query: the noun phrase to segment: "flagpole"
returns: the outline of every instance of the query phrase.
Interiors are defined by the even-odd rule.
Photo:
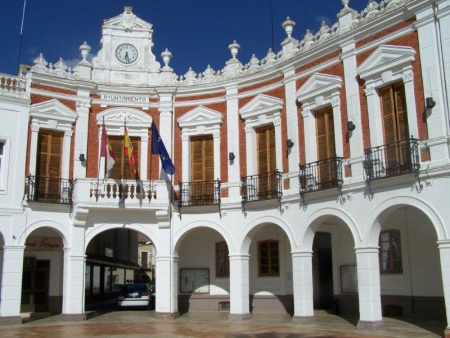
[[[23,31],[25,12],[26,4],[26,0],[24,0],[23,10],[22,17],[20,33],[19,51],[18,60],[17,74],[19,75],[20,73],[21,55],[23,38]]]

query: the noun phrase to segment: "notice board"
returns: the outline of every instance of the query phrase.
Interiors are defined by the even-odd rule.
[[[210,293],[209,286],[209,268],[194,268],[192,269],[180,269],[180,293]]]

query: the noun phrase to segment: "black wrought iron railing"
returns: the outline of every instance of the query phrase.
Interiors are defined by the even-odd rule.
[[[420,168],[418,144],[418,139],[412,138],[368,149],[365,150],[365,160],[364,165],[366,180],[370,181],[378,179],[397,176],[412,173],[417,173]]]
[[[221,184],[220,180],[213,180],[209,181],[185,182],[179,183],[179,189],[180,193],[179,200],[179,207],[194,206],[216,205],[220,205],[221,200],[220,191]]]
[[[51,177],[29,176],[26,183],[26,192],[28,201],[48,203],[65,204],[71,204],[72,200],[72,181],[68,179],[64,179]]]
[[[299,166],[300,195],[309,192],[334,188],[340,188],[343,182],[342,167],[342,157],[334,157],[305,164]]]
[[[241,189],[242,203],[264,200],[272,199],[276,199],[280,200],[282,196],[282,173],[278,171],[262,174],[242,177],[241,182]]]

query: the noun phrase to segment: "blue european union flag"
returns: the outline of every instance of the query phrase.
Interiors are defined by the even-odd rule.
[[[158,130],[153,120],[151,130],[152,128],[152,137],[151,154],[159,154],[162,163],[162,167],[167,175],[173,175],[175,171],[175,168],[171,159],[161,138]]]

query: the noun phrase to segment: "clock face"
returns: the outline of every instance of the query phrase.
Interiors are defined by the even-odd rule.
[[[130,44],[122,44],[117,47],[115,54],[117,59],[122,63],[126,64],[130,64],[136,61],[138,57],[138,51],[136,47]]]

